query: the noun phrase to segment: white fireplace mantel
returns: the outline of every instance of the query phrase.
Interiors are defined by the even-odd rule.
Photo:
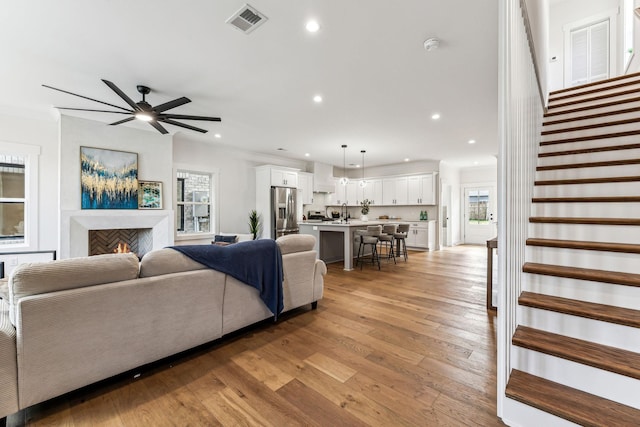
[[[124,228],[151,228],[153,235],[153,244],[152,249],[158,249],[174,244],[173,226],[174,214],[173,210],[74,210],[72,211],[61,211],[60,218],[60,230],[59,255],[60,259],[87,256],[89,249],[89,230]]]

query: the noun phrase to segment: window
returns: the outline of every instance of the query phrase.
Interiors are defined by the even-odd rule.
[[[489,203],[489,190],[468,190],[468,222],[471,224],[488,224],[490,219],[488,207]]]
[[[25,158],[22,156],[0,154],[0,222],[1,226],[0,233],[0,245],[17,244],[24,244],[25,210]]]
[[[22,250],[38,250],[38,203],[37,199],[38,189],[38,160],[40,151],[40,147],[21,144],[0,142],[0,251],[12,251],[18,248]]]
[[[178,169],[176,175],[176,228],[178,235],[208,234],[213,232],[215,228],[213,201],[213,194],[215,177],[215,173],[182,170]]]

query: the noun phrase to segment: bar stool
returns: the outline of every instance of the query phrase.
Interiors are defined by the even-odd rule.
[[[360,266],[361,270],[364,263],[360,261],[361,252],[363,256],[367,245],[371,245],[371,263],[375,265],[376,261],[378,265],[378,269],[380,269],[380,265],[379,258],[377,250],[378,238],[382,231],[382,225],[377,225],[375,226],[367,226],[367,231],[361,230],[357,230],[355,235],[359,235],[360,239],[360,243],[358,251],[358,255],[356,261],[356,265],[361,262]]]
[[[406,246],[406,238],[408,234],[410,228],[410,224],[398,224],[398,227],[394,237],[396,241],[397,253],[398,256],[403,256],[405,261],[407,261],[408,257]]]
[[[384,244],[385,249],[385,253],[387,260],[392,257],[395,265],[396,261],[394,246],[394,235],[397,229],[397,224],[386,224],[382,226],[382,233],[378,238],[381,248]]]

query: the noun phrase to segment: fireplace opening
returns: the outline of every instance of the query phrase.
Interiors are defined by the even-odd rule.
[[[89,230],[89,256],[104,254],[134,252],[140,259],[152,249],[153,240],[152,228],[145,228],[143,229],[111,229]]]

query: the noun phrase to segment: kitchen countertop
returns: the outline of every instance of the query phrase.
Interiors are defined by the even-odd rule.
[[[426,223],[430,221],[436,221],[434,220],[414,220],[392,219],[379,219],[366,221],[362,221],[357,219],[351,219],[346,223],[339,221],[341,220],[331,221],[325,221],[321,222],[311,221],[302,221],[297,224],[302,225],[308,225],[325,226],[329,225],[334,226],[357,226],[376,225],[392,223],[414,223],[418,222],[422,223]]]

